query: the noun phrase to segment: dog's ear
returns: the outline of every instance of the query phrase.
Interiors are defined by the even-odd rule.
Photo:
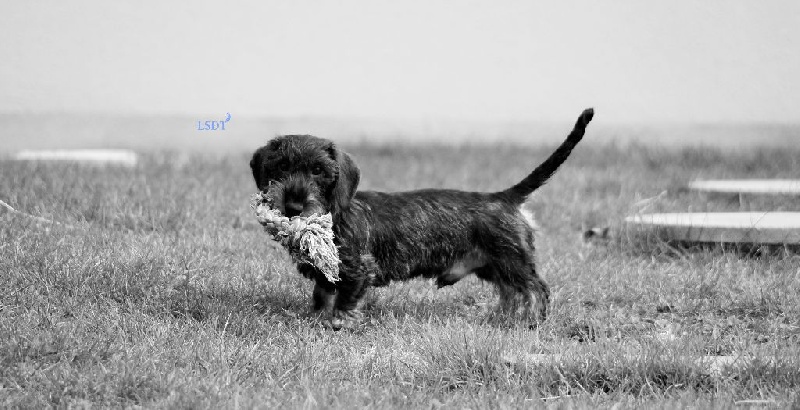
[[[257,149],[251,158],[250,165],[254,180],[259,190],[264,190],[268,185],[271,177],[269,174],[269,170],[265,169],[264,161],[277,151],[281,145],[281,138],[276,138],[271,140],[265,145]]]
[[[254,179],[258,189],[262,190],[261,174],[263,173],[262,166],[262,160],[261,149],[255,151],[250,161],[250,166],[252,173]]]
[[[360,171],[350,156],[345,152],[340,150],[332,144],[328,149],[328,151],[332,158],[336,161],[338,168],[337,178],[331,190],[330,207],[331,213],[335,215],[349,207],[350,203],[356,192],[360,179]]]

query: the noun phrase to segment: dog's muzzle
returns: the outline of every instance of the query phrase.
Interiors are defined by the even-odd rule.
[[[281,196],[282,200],[279,204],[283,207],[282,212],[286,217],[302,216],[306,217],[315,214],[321,215],[326,213],[325,209],[318,199],[316,190],[313,184],[301,178],[289,178],[283,187],[283,191]]]
[[[302,202],[292,201],[286,201],[284,204],[284,215],[290,218],[296,216],[302,215],[304,209],[304,205]]]

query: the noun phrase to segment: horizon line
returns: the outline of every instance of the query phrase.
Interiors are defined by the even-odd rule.
[[[437,123],[453,124],[457,123],[468,124],[509,124],[532,125],[552,125],[561,124],[566,120],[560,119],[526,119],[518,118],[496,119],[485,119],[463,118],[448,116],[416,117],[408,117],[341,115],[302,114],[294,115],[266,115],[249,114],[237,115],[233,113],[234,118],[241,118],[251,121],[257,120],[264,121],[325,121],[348,122],[370,122],[404,124]],[[99,111],[35,110],[0,110],[0,116],[9,116],[20,117],[29,116],[100,117],[105,118],[130,119],[139,118],[162,119],[197,118],[201,120],[212,119],[212,115],[224,115],[228,112],[219,114],[199,113],[195,114],[178,112],[166,113],[133,112],[123,113],[119,112]],[[800,126],[800,120],[712,120],[704,121],[667,119],[649,120],[645,119],[627,120],[611,119],[613,120],[601,120],[600,126],[646,126],[650,125],[665,126]]]

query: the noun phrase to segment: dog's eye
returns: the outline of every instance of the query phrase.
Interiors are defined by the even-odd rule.
[[[312,174],[317,175],[318,175],[322,174],[323,170],[321,166],[317,165],[312,168]]]
[[[278,166],[281,171],[285,172],[289,171],[289,163],[284,161],[283,161],[279,163]]]

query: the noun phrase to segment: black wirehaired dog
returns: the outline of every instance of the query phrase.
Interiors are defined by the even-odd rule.
[[[571,133],[550,157],[519,183],[503,191],[488,193],[433,189],[394,193],[357,191],[361,173],[353,160],[330,141],[308,135],[290,135],[277,137],[255,152],[250,164],[258,190],[267,191],[271,181],[282,183],[282,197],[274,204],[287,217],[329,213],[333,215],[335,240],[339,248],[341,281],[333,283],[309,264],[297,266],[303,275],[315,281],[312,309],[330,313],[329,325],[335,329],[352,325],[356,318],[358,303],[369,286],[383,286],[394,280],[405,280],[416,277],[436,278],[438,287],[451,285],[472,273],[496,286],[500,296],[499,311],[506,315],[515,313],[522,306],[526,319],[545,320],[549,294],[548,287],[535,270],[534,251],[534,222],[531,214],[523,210],[522,206],[530,194],[545,183],[565,160],[582,137],[594,111],[588,108],[579,117]]]

